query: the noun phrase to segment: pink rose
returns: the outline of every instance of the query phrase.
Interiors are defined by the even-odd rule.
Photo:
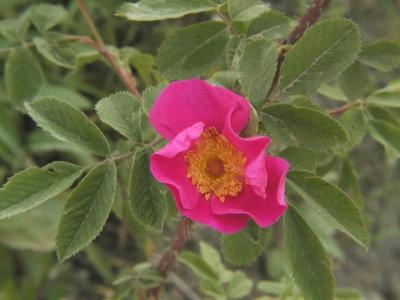
[[[150,123],[169,143],[151,156],[150,168],[153,175],[158,181],[166,185],[172,193],[177,207],[181,214],[192,220],[209,226],[225,234],[232,234],[244,228],[250,217],[259,227],[266,227],[276,222],[288,207],[285,201],[285,179],[289,166],[288,162],[278,157],[266,155],[265,151],[270,141],[270,137],[260,136],[245,138],[238,136],[248,123],[250,115],[250,105],[244,98],[222,87],[214,86],[198,79],[171,82],[160,94],[150,112]]]

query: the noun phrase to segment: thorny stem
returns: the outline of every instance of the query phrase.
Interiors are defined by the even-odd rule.
[[[192,221],[186,218],[182,218],[177,228],[175,236],[171,241],[169,246],[167,250],[163,254],[159,262],[158,267],[159,272],[163,278],[167,278],[175,264],[177,255],[182,250],[189,238],[189,234],[193,223]],[[161,284],[152,290],[152,299],[157,300],[159,296],[160,290],[162,286]]]
[[[359,99],[353,102],[347,104],[341,107],[334,109],[328,111],[329,114],[333,116],[339,116],[348,110],[354,108],[354,107],[358,107],[363,105],[363,101]]]
[[[88,37],[78,36],[69,36],[69,40],[73,40],[90,46],[94,48],[109,62],[111,66],[127,89],[139,100],[141,99],[141,96],[137,89],[137,84],[135,79],[132,74],[125,69],[117,60],[115,56],[110,52],[106,46],[93,21],[88,12],[87,8],[82,0],[75,0],[87,24],[95,38],[95,40]]]
[[[308,9],[301,19],[297,25],[293,30],[286,41],[283,42],[283,45],[292,45],[303,35],[305,31],[317,21],[322,14],[323,10],[327,8],[331,1],[332,0],[313,0]],[[273,94],[276,88],[279,81],[280,73],[281,66],[285,58],[286,53],[285,48],[283,48],[278,57],[276,72],[270,89],[267,95],[267,100]]]

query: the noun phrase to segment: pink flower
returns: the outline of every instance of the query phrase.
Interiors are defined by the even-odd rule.
[[[153,175],[158,181],[166,185],[172,193],[177,207],[181,214],[192,220],[209,226],[225,234],[232,234],[244,228],[250,218],[260,227],[266,227],[276,222],[286,209],[285,196],[285,179],[289,166],[288,162],[278,157],[274,157],[264,154],[271,138],[260,136],[245,138],[238,136],[247,124],[250,116],[250,104],[240,96],[224,88],[210,85],[202,80],[192,79],[173,82],[161,92],[150,112],[150,123],[169,143],[151,156],[150,168]]]

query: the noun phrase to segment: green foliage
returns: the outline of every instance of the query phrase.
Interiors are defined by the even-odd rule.
[[[54,250],[55,240],[59,219],[62,209],[62,204],[56,199],[52,199],[44,204],[26,213],[7,219],[0,221],[0,242],[14,249],[23,250],[29,250],[42,252]]]
[[[399,102],[400,94],[400,80],[398,79],[391,82],[385,87],[381,89],[379,89],[375,91],[366,98],[366,102],[390,108],[400,108],[400,100]]]
[[[84,15],[75,1],[50,1],[0,0],[0,127],[0,181],[10,178],[0,191],[0,298],[9,300],[41,298],[145,299],[159,291],[162,298],[173,299],[180,297],[223,300],[234,299],[362,299],[354,290],[334,289],[330,258],[339,266],[346,262],[349,244],[336,241],[338,230],[367,248],[369,241],[363,209],[375,212],[368,216],[368,225],[373,229],[373,251],[383,238],[398,232],[390,226],[396,212],[396,201],[391,202],[391,189],[395,190],[396,160],[400,155],[400,85],[397,69],[400,65],[399,41],[389,40],[374,41],[373,36],[396,36],[400,22],[393,22],[393,32],[380,30],[391,27],[386,17],[394,12],[392,1],[384,1],[378,8],[381,26],[365,26],[362,15],[375,13],[374,0],[358,15],[363,6],[347,1],[331,1],[330,8],[319,16],[320,20],[308,29],[310,18],[302,18],[307,8],[305,0],[298,1],[230,0],[182,0],[84,1]],[[187,246],[179,244],[189,232],[178,230],[183,236],[175,236],[178,213],[171,193],[152,178],[149,156],[169,142],[158,137],[147,116],[161,91],[171,80],[198,77],[231,90],[252,102],[249,122],[239,134],[242,139],[266,134],[272,138],[266,154],[288,159],[291,167],[286,184],[286,201],[293,203],[282,220],[264,230],[250,220],[246,229],[236,234],[218,236],[218,232],[194,224]],[[175,250],[179,266],[161,275],[156,263],[167,249]],[[363,139],[366,133],[385,147],[385,157],[370,139]],[[224,263],[242,267],[256,262],[256,267],[228,270]],[[298,41],[293,40],[294,28],[302,30]],[[357,20],[362,30],[350,20],[332,17],[345,16]],[[385,221],[377,222],[375,216],[385,211]],[[51,251],[55,247],[61,266],[52,253],[34,254]],[[361,47],[360,30],[369,43]],[[306,28],[298,27],[300,20],[307,21]],[[220,250],[212,247],[219,238]],[[84,252],[76,258],[70,258],[84,248]],[[93,242],[104,226],[102,237]],[[358,259],[359,251],[352,252]]]
[[[264,38],[252,40],[245,46],[239,67],[239,80],[246,96],[255,107],[260,107],[266,99],[267,94],[270,88],[275,74],[278,54],[275,45],[271,42]]]
[[[250,294],[254,283],[241,271],[237,271],[233,272],[226,269],[217,250],[202,241],[200,244],[200,256],[192,252],[186,251],[182,252],[179,257],[179,260],[191,269],[198,277],[201,281],[200,288],[203,293],[215,299],[240,299]]]
[[[259,228],[254,231],[252,227],[248,226],[249,227],[235,234],[221,236],[220,244],[222,253],[225,260],[229,263],[236,266],[245,266],[254,263],[261,254],[264,248],[265,238],[265,232],[261,232]]]
[[[348,141],[348,135],[342,126],[335,120],[326,114],[313,108],[298,107],[290,104],[283,103],[281,104],[274,104],[266,107],[261,115],[263,126],[269,135],[276,141],[289,145],[300,145],[309,149],[319,151],[328,149],[336,145],[344,143]]]
[[[281,38],[286,36],[289,32],[289,25],[290,19],[283,14],[277,11],[272,10],[261,14],[250,23],[247,29],[246,34],[248,36],[261,35],[266,38],[271,39]]]
[[[296,283],[304,295],[305,299],[316,300],[333,300],[334,292],[334,285],[332,272],[327,254],[318,238],[304,219],[296,210],[293,206],[289,208],[285,215],[284,238],[285,248],[291,270]]]
[[[141,141],[141,133],[139,123],[140,111],[138,112],[139,109],[138,100],[128,92],[121,92],[102,99],[96,104],[96,110],[100,120],[113,128],[127,138],[136,141]]]
[[[318,212],[324,216],[327,220],[332,221],[339,230],[345,233],[365,248],[367,248],[369,244],[369,237],[363,217],[357,205],[342,191],[336,186],[311,173],[303,171],[291,171],[288,176],[290,185],[299,195],[311,205],[316,208]]]
[[[358,175],[354,166],[349,159],[345,159],[342,163],[340,177],[339,186],[345,191],[346,191],[359,207],[363,207],[365,201],[360,187],[359,182]]]
[[[218,4],[212,1],[206,0],[170,0],[166,1],[152,0],[141,0],[136,3],[124,3],[117,12],[117,16],[122,16],[134,21],[153,21],[174,18],[178,18],[188,14],[196,13],[215,10]]]
[[[163,75],[169,79],[182,79],[202,75],[208,72],[218,65],[219,65],[224,54],[224,50],[228,40],[228,31],[224,23],[215,21],[210,21],[192,25],[179,30],[169,39],[163,43],[156,58],[157,65]]]
[[[354,62],[349,68],[344,71],[338,79],[340,87],[349,100],[353,101],[354,100],[361,98],[367,94],[371,88],[368,76],[363,67],[359,62]]]
[[[23,102],[31,100],[39,91],[45,82],[44,74],[40,66],[29,49],[20,48],[12,51],[7,59],[5,67],[5,82],[7,91],[13,104],[19,108],[23,106]]]
[[[367,120],[364,111],[361,109],[356,108],[347,111],[341,116],[338,119],[338,120],[346,130],[350,139],[344,144],[338,147],[339,152],[346,153],[361,143],[365,135],[367,128]]]
[[[67,16],[67,11],[60,5],[53,5],[42,3],[32,6],[30,14],[30,18],[32,22],[40,32],[44,32],[49,30],[56,26],[64,20]]]
[[[278,155],[289,161],[292,169],[297,170],[301,170],[314,171],[320,162],[326,158],[327,154],[322,152],[318,152],[301,147],[297,147],[289,146]]]
[[[383,72],[387,72],[392,70],[395,68],[400,67],[400,42],[396,41],[388,40],[381,40],[383,41],[374,42],[370,44],[364,46],[360,54],[359,60],[364,64]]]
[[[107,219],[112,207],[116,189],[116,169],[114,163],[103,163],[92,169],[84,178],[68,197],[66,203],[59,227],[56,240],[57,250],[57,255],[60,262],[64,261],[79,251],[90,243],[101,231]]]
[[[39,37],[35,37],[33,40],[36,50],[46,59],[50,62],[60,67],[72,69],[75,67],[75,59],[74,55],[72,55],[74,51],[65,44],[61,45],[56,39],[46,39]]]
[[[133,157],[128,186],[129,188],[129,206],[132,216],[141,224],[154,230],[161,231],[163,228],[164,220],[167,213],[167,205],[166,200],[161,193],[157,183],[150,173],[150,156],[151,152],[147,149],[138,149]]]
[[[360,33],[357,25],[348,20],[342,19],[334,19],[320,22],[310,28],[297,43],[290,50],[286,57],[281,70],[282,74],[280,86],[282,92],[292,95],[303,94],[308,94],[314,91],[327,81],[334,78],[354,62],[360,49]]]
[[[29,19],[30,15],[29,10],[28,11],[22,14],[17,18],[13,19],[9,19],[1,20],[0,23],[0,34],[4,36],[7,39],[13,42],[19,41],[24,38],[29,27]]]
[[[400,153],[400,127],[392,124],[388,122],[380,120],[370,120],[369,125],[369,132],[374,139],[378,142],[383,145],[389,157],[395,159],[399,157]]]
[[[233,299],[238,299],[243,297],[249,294],[252,288],[253,284],[253,282],[249,279],[247,277],[243,272],[239,271],[235,272],[234,272],[230,280],[228,287],[228,298]]]
[[[61,162],[54,162],[43,168],[32,167],[14,175],[8,181],[0,190],[0,219],[6,218],[17,214],[25,212],[56,196],[71,186],[76,179],[81,175],[82,171],[81,167],[67,163]]]
[[[38,125],[50,133],[55,137],[63,141],[66,141],[91,153],[104,156],[110,154],[110,147],[104,135],[81,111],[69,104],[53,97],[45,97],[36,100],[26,105],[26,108],[29,114]]]
[[[204,261],[201,257],[191,252],[187,252],[185,251],[180,254],[179,259],[182,262],[188,266],[199,278],[217,280],[218,278],[218,273],[214,272],[214,271],[211,266]]]

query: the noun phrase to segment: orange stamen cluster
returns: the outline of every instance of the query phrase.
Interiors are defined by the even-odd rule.
[[[208,199],[213,195],[217,197],[223,202],[226,196],[236,196],[242,190],[244,182],[244,170],[246,158],[243,154],[222,135],[218,133],[216,128],[212,127],[205,130],[195,144],[193,149],[187,152],[185,159],[188,165],[187,172],[187,176],[202,194]]]

